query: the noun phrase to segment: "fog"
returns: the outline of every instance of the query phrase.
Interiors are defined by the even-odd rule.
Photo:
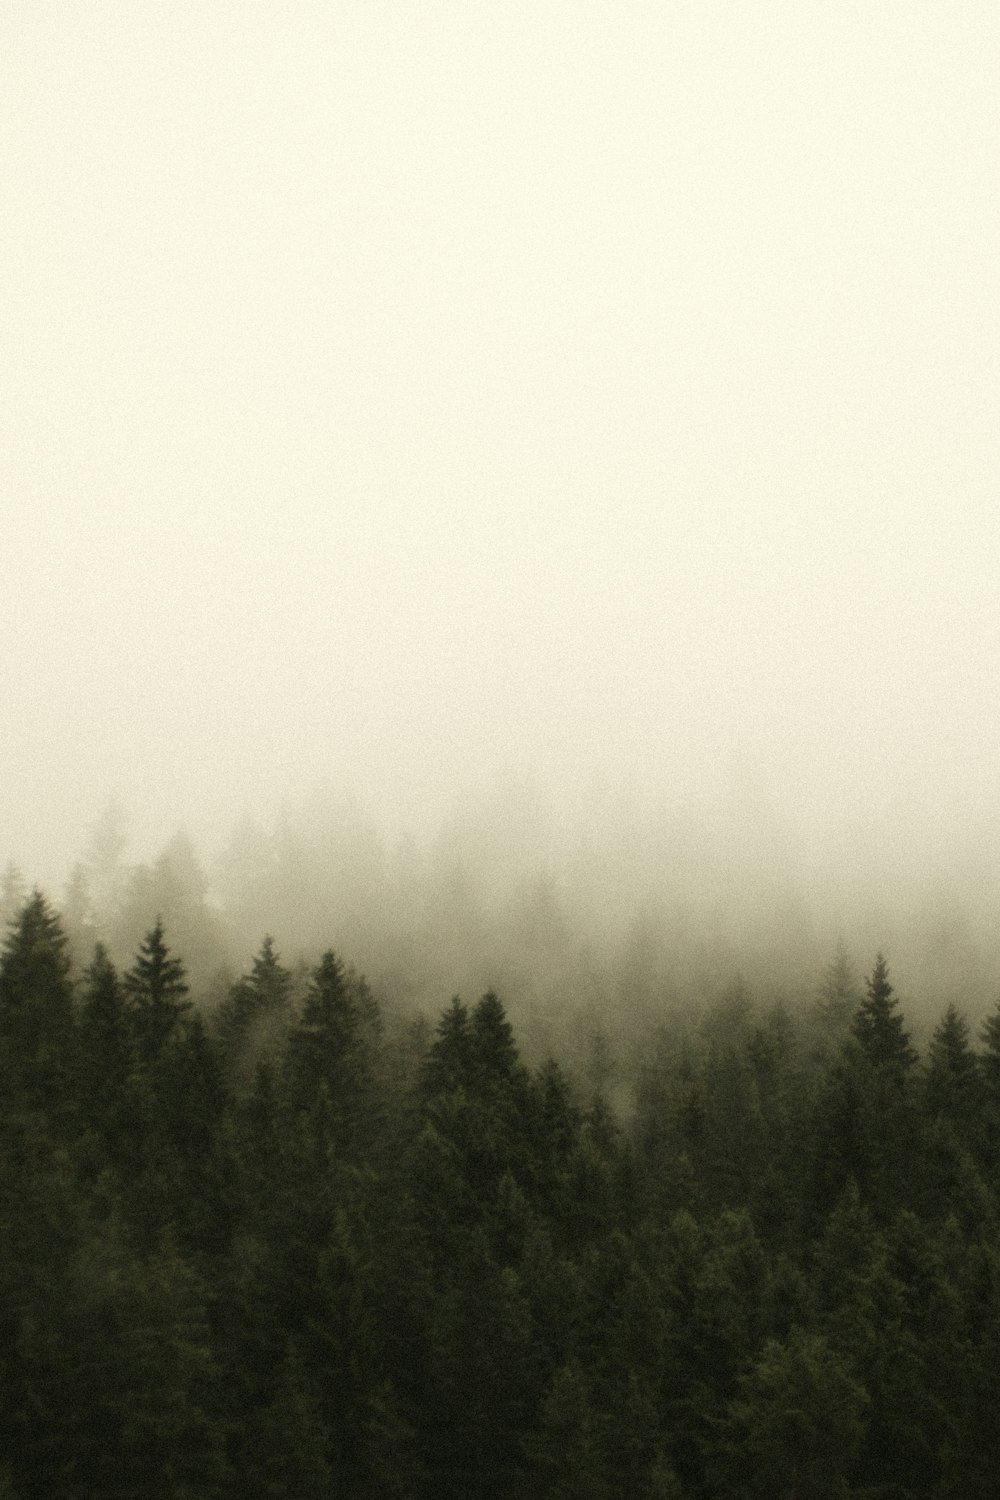
[[[1000,39],[993,6],[911,0],[868,7],[775,3],[323,4],[50,5],[13,0],[0,19],[0,118],[5,160],[0,290],[1,857],[58,891],[110,802],[127,809],[133,861],[153,860],[181,827],[193,840],[219,903],[235,837],[356,820],[390,872],[402,857],[464,869],[491,921],[520,887],[549,879],[576,932],[595,922],[616,944],[643,930],[676,947],[683,919],[716,939],[734,971],[784,944],[896,946],[912,984],[928,983],[927,952],[963,953],[983,991],[1000,971],[990,940],[998,885],[998,402]],[[378,945],[360,915],[347,935],[366,959]]]

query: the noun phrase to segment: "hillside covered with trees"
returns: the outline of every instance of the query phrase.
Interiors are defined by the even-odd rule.
[[[1000,1012],[976,1035],[950,1005],[919,1056],[881,955],[861,987],[841,954],[810,1005],[761,1007],[738,985],[698,1018],[650,1024],[634,1054],[602,1064],[598,1037],[584,1069],[556,1056],[528,1067],[500,998],[454,999],[431,1021],[385,1009],[364,979],[329,950],[312,967],[287,968],[270,938],[212,1008],[191,990],[183,959],[158,921],[120,973],[100,942],[76,977],[62,920],[37,890],[12,919],[0,958],[0,1320],[0,1495],[16,1500],[62,1497],[393,1497],[403,1500],[704,1500],[708,1497],[992,1497],[1000,1464]]]

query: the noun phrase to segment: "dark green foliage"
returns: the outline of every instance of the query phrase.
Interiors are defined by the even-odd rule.
[[[13,922],[0,954],[0,1081],[6,1094],[23,1108],[43,1111],[51,1127],[63,1133],[72,1130],[74,1113],[75,1030],[68,944],[58,917],[37,889]]]
[[[292,976],[279,960],[272,939],[268,935],[253,962],[251,972],[231,987],[216,1017],[216,1029],[229,1073],[237,1083],[245,1085],[253,1079],[257,1062],[275,1050],[290,1019]]]
[[[872,1066],[896,1076],[901,1081],[916,1062],[916,1054],[911,1044],[888,978],[888,966],[883,955],[879,953],[871,976],[866,982],[866,995],[856,1014],[852,1029],[865,1057]]]
[[[97,944],[91,962],[84,974],[79,1020],[79,1082],[81,1113],[83,1124],[95,1132],[106,1160],[118,1160],[118,1147],[135,1125],[136,1090],[134,1038],[122,988],[116,971],[103,945]]]
[[[929,1048],[925,1086],[927,1106],[931,1114],[941,1116],[950,1121],[961,1134],[967,1135],[972,1131],[980,1111],[982,1097],[979,1069],[971,1048],[968,1024],[952,1004],[935,1030]]]
[[[145,936],[132,967],[125,975],[124,987],[130,1003],[130,1012],[139,1053],[147,1063],[155,1060],[176,1029],[181,1017],[190,1007],[183,961],[172,956],[165,941],[163,924],[158,918],[155,925]]]
[[[293,1108],[308,1122],[314,1140],[345,1158],[356,1159],[374,1138],[379,1110],[373,1067],[380,1038],[380,1014],[365,981],[347,970],[333,951],[327,951],[313,970],[300,1019],[288,1038],[286,1079]]]
[[[208,1027],[157,922],[122,982],[100,944],[74,990],[63,926],[38,892],[15,915],[0,960],[0,1496],[78,1500],[234,1500],[245,1495],[308,1500],[745,1500],[772,1495],[801,1500],[985,1500],[995,1493],[1000,1456],[1000,1021],[991,1017],[977,1058],[963,1017],[950,1007],[932,1036],[920,1070],[881,957],[859,1003],[843,955],[828,972],[822,1005],[756,1004],[739,983],[697,1023],[658,1026],[638,1059],[603,1071],[624,1111],[553,1059],[529,1070],[499,997],[451,1002],[434,1031],[382,1013],[366,983],[328,949],[297,986],[267,939]]]
[[[740,1380],[738,1390],[725,1412],[717,1457],[713,1461],[717,1495],[750,1500],[803,1496],[813,1500],[846,1500],[851,1492],[849,1481],[865,1432],[870,1398],[848,1362],[820,1335],[795,1327],[784,1341],[770,1340]]]

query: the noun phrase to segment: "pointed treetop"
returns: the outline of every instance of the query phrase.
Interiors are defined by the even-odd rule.
[[[137,1037],[146,1056],[155,1056],[176,1028],[181,1015],[192,1007],[186,997],[189,991],[182,961],[172,956],[165,941],[162,921],[158,917],[155,925],[143,939],[133,965],[124,976],[124,988],[131,1001]]]
[[[968,1023],[952,1002],[934,1031],[929,1050],[931,1068],[940,1070],[955,1076],[972,1075],[975,1071],[975,1059],[971,1049]]]
[[[819,989],[820,1016],[832,1027],[846,1027],[860,1000],[860,988],[852,961],[844,943],[840,940],[833,958],[825,969]]]
[[[132,968],[126,972],[124,984],[127,992],[140,998],[173,999],[185,996],[188,992],[183,961],[172,956],[166,943],[162,919],[158,916],[154,926],[143,938]]]
[[[21,1005],[40,999],[58,996],[68,1002],[70,964],[67,939],[59,917],[37,887],[17,915],[3,943],[0,958],[0,995],[4,1006]]]
[[[518,1053],[511,1024],[506,1018],[504,1007],[495,992],[489,990],[474,1007],[471,1019],[471,1039],[477,1071],[483,1081],[500,1082],[508,1080],[515,1073],[518,1063]]]
[[[91,962],[84,971],[84,980],[90,989],[107,988],[113,983],[117,985],[117,972],[104,943],[99,941],[94,946]]]
[[[869,1061],[875,1066],[904,1074],[916,1063],[916,1053],[912,1047],[888,977],[888,967],[885,957],[879,952],[871,977],[866,982],[867,993],[855,1016],[852,1031]]]
[[[467,1081],[471,1051],[468,1009],[456,994],[442,1015],[437,1027],[435,1036],[423,1065],[422,1080],[425,1091],[429,1094],[444,1092],[464,1085]]]
[[[934,1031],[929,1048],[925,1086],[927,1102],[933,1112],[945,1115],[956,1121],[970,1121],[977,1112],[980,1076],[975,1056],[971,1048],[968,1023],[951,1003]]]

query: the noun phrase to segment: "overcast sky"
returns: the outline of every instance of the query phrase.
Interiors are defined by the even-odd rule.
[[[129,807],[140,834],[214,836],[246,806],[265,812],[320,785],[357,792],[389,820],[425,820],[466,787],[528,773],[560,791],[620,779],[653,795],[709,799],[749,765],[804,819],[901,800],[917,817],[968,816],[997,798],[1000,637],[1000,19],[993,0],[647,0],[284,0],[7,1],[0,15],[0,853],[45,876],[71,858],[110,796]]]

